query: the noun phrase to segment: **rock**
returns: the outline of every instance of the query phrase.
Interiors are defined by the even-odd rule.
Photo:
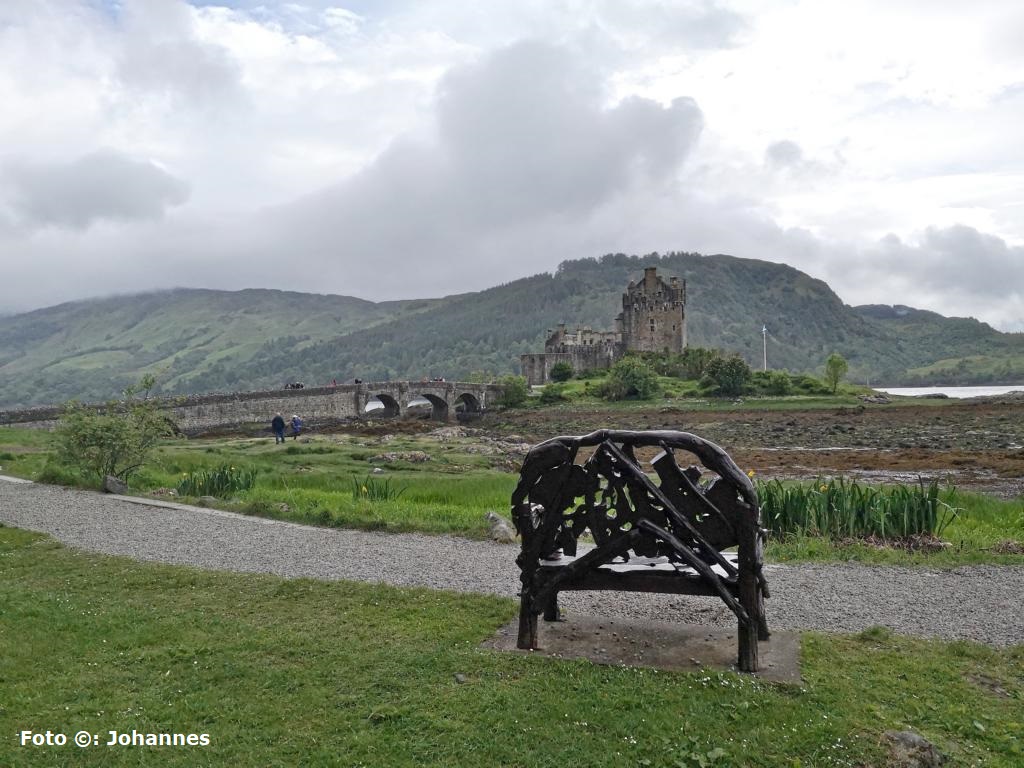
[[[443,442],[450,440],[462,438],[466,436],[467,430],[458,426],[452,426],[448,427],[441,427],[432,431],[427,435]]]
[[[386,471],[383,468],[379,467],[375,467],[371,470],[371,474],[382,474]]]
[[[104,480],[103,485],[103,490],[108,493],[123,495],[128,493],[128,486],[124,481],[117,477],[112,475],[107,475]]]
[[[216,505],[218,501],[216,497],[206,495],[199,497],[198,502],[197,502],[199,506],[208,507],[212,507]]]
[[[389,463],[397,461],[406,461],[412,463],[420,463],[432,460],[430,456],[424,452],[420,451],[407,451],[405,452],[388,452],[374,456],[369,459],[370,462],[385,462]]]
[[[504,518],[493,511],[488,511],[485,516],[489,526],[489,534],[491,539],[499,543],[514,543],[516,539],[515,531],[509,521]]]
[[[467,682],[467,679],[465,675],[461,673],[455,673],[454,678],[456,683],[463,684]]]
[[[888,404],[892,401],[888,397],[883,394],[873,394],[875,395],[860,396],[860,400],[867,403],[878,404]]]
[[[898,768],[937,768],[945,763],[946,757],[930,742],[917,733],[910,731],[885,731],[884,736],[889,742],[889,764]]]

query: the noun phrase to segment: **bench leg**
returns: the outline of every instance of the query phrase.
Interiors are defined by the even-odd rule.
[[[758,641],[766,641],[770,639],[770,632],[768,628],[764,604],[764,596],[759,588],[757,602],[758,610],[757,614],[758,636]]]
[[[543,615],[544,620],[550,622],[561,621],[562,617],[558,603],[558,593],[555,592],[546,606]]]
[[[531,600],[529,594],[524,590],[521,600],[517,644],[517,648],[522,649],[537,649],[537,615],[531,611]]]
[[[738,637],[739,641],[738,658],[738,667],[741,672],[753,673],[758,671],[758,626],[756,621],[750,621],[745,625],[741,620],[738,624]]]

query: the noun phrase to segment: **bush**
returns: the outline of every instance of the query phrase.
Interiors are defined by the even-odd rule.
[[[550,383],[542,389],[539,399],[542,404],[552,404],[566,401],[565,389],[565,385],[561,383]]]
[[[798,374],[790,377],[793,388],[801,394],[828,394],[829,390],[823,382],[815,377],[804,374]]]
[[[573,376],[574,371],[571,365],[567,362],[562,361],[555,364],[551,369],[549,374],[550,378],[553,382],[562,382],[567,381]]]
[[[127,482],[128,478],[145,464],[160,439],[173,431],[173,427],[160,411],[157,403],[149,398],[149,392],[155,384],[153,376],[145,376],[137,386],[125,389],[123,401],[111,401],[100,409],[86,408],[73,401],[66,404],[55,433],[57,463],[78,470],[83,476],[95,478],[101,482],[108,475],[116,476]]]
[[[767,394],[777,396],[783,396],[791,394],[793,387],[792,381],[788,373],[784,371],[772,371],[756,373],[759,383]]]
[[[179,496],[214,496],[220,498],[226,498],[237,493],[249,490],[254,486],[258,470],[254,468],[241,469],[226,465],[210,470],[200,470],[188,474],[178,483],[177,492]]]
[[[608,374],[610,369],[602,368],[597,368],[576,372],[575,377],[580,380],[604,379]]]
[[[640,357],[628,356],[618,362],[610,369],[604,382],[597,388],[599,396],[607,400],[614,401],[630,398],[643,400],[653,398],[659,391],[659,387],[656,374]]]
[[[501,389],[501,393],[497,399],[498,404],[507,408],[512,408],[522,406],[526,401],[529,393],[529,389],[525,378],[521,376],[511,375],[506,375],[499,380],[498,384]]]
[[[703,387],[716,393],[727,396],[736,396],[745,392],[752,377],[752,372],[748,364],[739,355],[733,355],[727,358],[718,357],[710,361],[706,367],[706,372],[701,381]]]

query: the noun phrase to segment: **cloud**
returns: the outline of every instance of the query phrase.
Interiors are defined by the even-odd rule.
[[[375,269],[416,276],[418,285],[443,290],[461,270],[454,261],[469,260],[475,269],[506,277],[522,276],[524,270],[550,265],[550,252],[524,259],[486,247],[496,240],[515,241],[514,231],[547,232],[553,220],[568,228],[583,228],[592,214],[606,204],[637,189],[660,190],[671,187],[701,133],[702,115],[694,101],[682,97],[665,106],[636,96],[606,107],[601,81],[566,50],[542,43],[518,43],[452,72],[442,81],[436,104],[436,134],[431,142],[398,141],[355,178],[262,217],[270,243],[287,238],[318,260],[318,268],[346,274],[350,283],[364,291],[380,281],[374,274],[356,271],[356,264],[373,264]]]
[[[765,160],[768,165],[779,168],[789,167],[799,165],[803,160],[803,151],[797,143],[789,140],[783,140],[774,142],[767,147],[765,153]]]
[[[148,0],[127,3],[121,20],[123,45],[117,61],[117,73],[122,83],[135,92],[135,96],[157,101],[168,99],[173,103],[192,102],[204,108],[219,110],[224,108],[224,103],[244,98],[240,66],[225,47],[214,41],[201,39],[193,9],[177,0]]]
[[[101,220],[128,221],[160,219],[168,208],[183,204],[188,198],[188,185],[150,161],[133,158],[113,150],[100,150],[65,163],[10,162],[4,168],[14,222],[30,229],[50,226],[84,229]]]

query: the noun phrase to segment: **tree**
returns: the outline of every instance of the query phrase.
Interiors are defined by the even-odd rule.
[[[550,379],[555,382],[563,382],[569,380],[574,375],[574,370],[570,363],[563,361],[561,361],[552,366],[549,375]]]
[[[525,378],[521,376],[511,375],[506,375],[497,382],[501,389],[501,393],[497,399],[498,404],[507,408],[512,408],[522,406],[526,401],[529,393],[529,389]]]
[[[62,464],[79,470],[83,476],[95,476],[100,482],[109,474],[125,481],[145,464],[160,439],[173,431],[172,425],[160,410],[157,401],[148,398],[156,380],[148,374],[138,384],[124,390],[124,400],[109,402],[100,409],[87,408],[74,401],[67,403],[55,433],[57,458]]]
[[[825,381],[831,388],[833,394],[837,393],[838,384],[846,374],[848,370],[848,363],[844,357],[837,353],[831,353],[827,359],[825,365]]]
[[[609,371],[607,376],[600,386],[599,391],[600,396],[607,400],[621,400],[629,398],[644,400],[649,399],[659,392],[659,387],[656,373],[639,357],[627,356],[615,364]]]
[[[706,383],[714,386],[720,394],[730,396],[742,394],[746,388],[752,377],[752,372],[748,364],[738,355],[733,355],[729,357],[720,357],[712,359],[705,368]]]

